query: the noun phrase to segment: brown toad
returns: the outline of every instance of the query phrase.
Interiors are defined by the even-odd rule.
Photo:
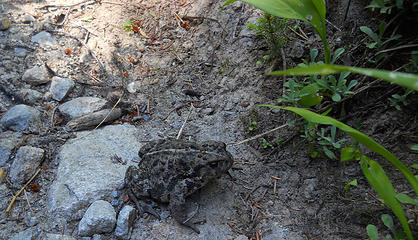
[[[169,209],[172,216],[178,222],[191,228],[198,233],[200,232],[193,224],[188,222],[186,211],[185,199],[212,180],[217,178],[230,169],[233,163],[233,159],[230,153],[226,150],[226,146],[223,142],[209,141],[198,143],[175,139],[160,139],[146,144],[140,150],[138,154],[141,159],[138,168],[131,166],[127,169],[125,177],[125,183],[129,193],[130,198],[134,200],[140,213],[146,212],[150,213],[159,218],[159,215],[148,205],[143,203],[139,203],[136,198],[144,200],[151,199],[165,203],[169,203]]]

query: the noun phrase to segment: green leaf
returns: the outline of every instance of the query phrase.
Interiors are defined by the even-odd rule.
[[[358,184],[357,179],[355,179],[353,180],[344,186],[344,189],[347,191],[349,191],[350,187],[353,186],[357,186]]]
[[[393,220],[391,216],[387,214],[382,214],[381,218],[385,226],[393,232],[394,232],[394,225]]]
[[[313,123],[332,125],[344,131],[352,137],[370,149],[384,157],[397,168],[398,168],[405,177],[409,182],[413,188],[416,194],[418,194],[418,182],[410,170],[395,156],[385,148],[369,137],[363,133],[333,118],[327,116],[323,116],[319,114],[312,112],[306,109],[293,107],[283,107],[272,105],[260,105],[263,106],[283,109],[286,110],[291,111],[301,116],[307,120]]]
[[[298,103],[305,107],[309,107],[314,106],[321,102],[323,98],[317,94],[320,89],[320,87],[315,83],[312,84],[308,85],[301,89],[300,92],[301,99],[297,102],[300,102]]]
[[[247,26],[248,29],[258,29],[258,26],[254,24],[248,23]]]
[[[360,152],[357,147],[358,146],[351,145],[346,147],[345,147],[341,149],[341,154],[340,158],[341,162],[346,162],[350,161],[355,160],[357,159],[360,153]]]
[[[344,53],[345,49],[343,48],[338,48],[335,52],[332,58],[331,63],[332,64],[334,64],[337,59]]]
[[[325,146],[324,145],[323,150],[324,152],[327,157],[331,159],[335,159],[336,157],[334,153]]]
[[[371,240],[378,240],[378,232],[376,226],[369,224],[366,228],[367,233],[370,239]]]
[[[325,4],[323,0],[240,0],[243,2],[247,3],[268,13],[280,17],[290,19],[296,19],[304,21],[310,23],[320,36],[322,41],[324,45],[325,53],[325,62],[328,63],[330,62],[330,52],[326,37],[326,19],[325,21],[326,9]],[[228,0],[223,6],[227,5],[231,3],[235,2],[235,0]]]
[[[413,164],[411,167],[415,169],[418,169],[418,164]]]
[[[413,239],[411,231],[409,227],[407,219],[404,214],[402,206],[396,198],[396,194],[394,189],[389,179],[380,165],[376,162],[367,158],[366,156],[362,156],[360,163],[362,170],[368,181],[373,187],[376,191],[383,199],[385,204],[389,206],[400,222],[409,239]]]
[[[405,204],[409,204],[418,205],[418,200],[416,200],[405,194],[401,193],[397,194],[396,195],[396,199],[400,201],[401,203]]]
[[[307,75],[319,75],[333,74],[345,71],[349,71],[353,73],[357,73],[372,77],[377,78],[406,87],[413,89],[418,91],[418,75],[414,74],[397,72],[393,72],[384,70],[380,70],[367,68],[361,68],[345,66],[341,65],[325,64],[320,64],[316,65],[311,65],[302,67],[298,67],[290,69],[283,71],[278,71],[270,72],[269,75],[290,75],[294,76]]]
[[[95,18],[91,16],[86,16],[86,17],[81,19],[81,21],[86,22],[90,22],[94,20]]]
[[[333,97],[332,95],[332,100],[335,102],[339,102],[341,99],[341,95],[338,93],[334,93]]]
[[[410,148],[411,150],[418,151],[418,144],[414,144],[416,145],[412,145]]]
[[[373,41],[378,42],[379,42],[379,38],[378,35],[373,32],[369,27],[365,26],[361,26],[360,29],[360,30],[368,35]]]

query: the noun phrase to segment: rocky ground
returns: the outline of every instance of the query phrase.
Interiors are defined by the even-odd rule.
[[[154,0],[142,1],[124,0],[102,1],[75,0],[67,1],[21,1],[3,0],[0,4],[0,125],[0,165],[2,178],[0,184],[0,239],[283,239],[366,239],[365,226],[370,223],[376,224],[381,213],[390,213],[380,203],[365,181],[358,164],[324,159],[311,161],[308,156],[305,144],[293,137],[293,129],[285,128],[265,136],[266,139],[289,139],[287,144],[273,151],[264,148],[260,139],[239,143],[243,140],[286,123],[292,118],[284,112],[256,107],[262,103],[274,103],[283,90],[281,79],[264,76],[278,64],[266,63],[256,64],[267,52],[253,32],[247,29],[246,22],[255,23],[261,12],[239,1],[219,11],[223,1],[207,0],[162,1]],[[200,235],[180,225],[171,218],[166,205],[158,206],[162,220],[146,215],[138,217],[133,203],[126,198],[123,181],[126,168],[139,162],[138,151],[145,142],[159,138],[176,137],[181,128],[181,138],[193,141],[215,140],[225,142],[235,161],[229,176],[225,175],[190,197],[190,210],[200,222]],[[309,48],[321,44],[310,28],[304,26],[309,39],[303,40],[291,34],[285,49],[287,66],[293,66],[309,55]],[[384,128],[392,129],[397,126],[388,119],[399,118],[399,124],[417,120],[386,110],[371,112],[370,120],[363,123],[371,134],[384,138]],[[330,27],[330,38],[335,48],[344,45],[344,33]],[[361,186],[347,194],[342,188],[356,177]],[[343,19],[335,18],[334,24],[349,30],[351,22],[343,23]],[[400,152],[401,160],[413,160],[414,153]],[[248,129],[250,121],[257,121],[256,128],[251,133]],[[354,13],[349,13],[349,21],[360,22]],[[407,217],[413,220],[417,216],[412,210]],[[387,117],[376,122],[382,115]],[[330,15],[341,15],[331,11]]]

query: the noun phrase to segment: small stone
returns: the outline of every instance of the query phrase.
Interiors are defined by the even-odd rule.
[[[24,76],[23,74],[22,80],[26,82],[34,85],[38,85],[46,83],[50,81],[49,73],[47,69],[43,66],[35,66],[25,71]]]
[[[127,85],[127,91],[132,94],[137,92],[138,90],[141,86],[141,82],[137,81],[133,82],[132,82]]]
[[[24,103],[29,104],[31,105],[35,103],[39,100],[42,99],[42,93],[39,92],[35,90],[29,89],[21,89],[18,93],[19,96],[23,99]]]
[[[270,112],[274,114],[278,114],[283,110],[278,108],[277,108],[273,108],[269,111],[272,111]]]
[[[113,191],[112,194],[113,199],[114,198],[118,198],[119,196],[119,195],[118,191]]]
[[[111,204],[113,207],[117,207],[119,205],[119,201],[117,199],[113,199],[111,202]]]
[[[246,107],[247,107],[251,104],[249,102],[245,101],[240,104],[240,105],[245,108]]]
[[[22,140],[21,138],[22,134],[18,132],[7,131],[0,134],[0,167],[4,167],[8,160],[12,151],[16,147],[20,144],[21,144]]]
[[[89,207],[83,217],[79,223],[78,228],[78,236],[91,236],[95,234],[108,233],[112,232],[116,222],[116,213],[113,207],[107,202],[103,200],[97,200]]]
[[[14,52],[16,56],[21,57],[25,57],[27,54],[28,52],[29,51],[24,48],[14,48]]]
[[[21,104],[13,107],[7,111],[5,115],[1,118],[0,123],[6,128],[16,131],[21,131],[26,130],[36,132],[38,132],[40,125],[41,125],[40,112],[34,108],[23,104]]]
[[[4,31],[8,29],[9,29],[11,24],[9,19],[7,18],[2,18],[4,19],[0,19],[0,31]]]
[[[242,29],[239,34],[239,37],[252,37],[256,35],[256,31],[253,29],[249,29],[246,25],[242,27]],[[251,17],[247,20],[247,24],[257,24],[258,20],[258,17],[254,16],[252,17]]]
[[[59,110],[62,114],[70,119],[72,119],[80,117],[94,112],[103,109],[107,103],[106,99],[91,97],[79,97],[67,102],[63,104],[58,108]]]
[[[290,51],[289,56],[293,57],[294,58],[299,59],[303,57],[304,52],[304,48],[305,44],[301,41],[296,41],[291,49],[291,53]]]
[[[214,109],[212,108],[206,108],[202,110],[202,113],[208,115],[212,115],[214,113]]]
[[[35,227],[31,227],[14,235],[9,239],[12,240],[25,240],[38,239],[39,235],[41,234],[41,230],[39,228]]]
[[[42,31],[37,34],[33,36],[32,35],[31,42],[39,43],[38,44],[45,47],[51,46],[54,46],[56,43],[55,39],[52,36],[49,32],[45,31]]]
[[[57,234],[47,233],[44,237],[43,239],[46,240],[77,240],[74,237],[66,235],[61,234]]]
[[[316,178],[312,178],[314,179],[306,179],[303,184],[305,187],[304,191],[304,195],[306,199],[311,199],[313,197],[313,193],[318,181]]]
[[[248,237],[244,235],[240,235],[237,237],[233,239],[235,240],[248,240]]]
[[[23,17],[23,18],[22,22],[25,23],[30,23],[35,21],[35,19],[32,15],[28,14],[25,14]]]
[[[66,97],[75,84],[73,80],[68,78],[63,78],[55,76],[52,79],[51,85],[50,87],[50,91],[52,99],[59,101],[60,101]]]
[[[30,179],[30,178],[36,171],[44,157],[44,150],[39,148],[28,146],[24,146],[19,148],[15,156],[15,158],[10,168],[9,177],[14,186],[18,186],[24,183]]]
[[[131,236],[132,230],[132,226],[137,216],[136,209],[131,206],[127,205],[122,208],[122,209],[119,214],[117,221],[115,232],[115,234],[118,238],[126,240],[129,240]]]

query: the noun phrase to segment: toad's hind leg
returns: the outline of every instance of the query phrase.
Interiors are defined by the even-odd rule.
[[[189,222],[190,218],[187,217],[187,210],[185,202],[186,194],[188,189],[186,184],[183,180],[176,185],[174,190],[170,195],[170,200],[169,207],[171,215],[175,220],[181,224],[190,228],[199,234],[200,232],[198,228],[193,223]]]

